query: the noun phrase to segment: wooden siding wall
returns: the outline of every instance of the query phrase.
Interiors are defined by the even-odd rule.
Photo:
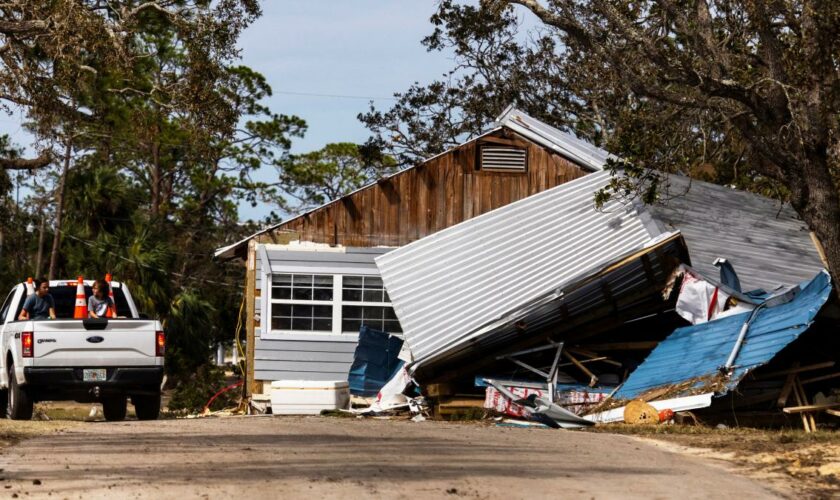
[[[445,228],[526,197],[583,176],[587,172],[562,157],[508,131],[501,130],[496,135],[468,143],[440,156],[332,203],[279,227],[277,233],[293,233],[303,241],[364,247],[375,246],[401,246]],[[515,173],[476,170],[477,152],[481,144],[501,142],[527,148],[528,166],[526,173]]]

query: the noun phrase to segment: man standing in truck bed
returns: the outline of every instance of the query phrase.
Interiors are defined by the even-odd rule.
[[[55,308],[55,304],[52,295],[49,294],[49,281],[44,278],[39,278],[35,280],[35,293],[27,297],[25,301],[18,320],[26,320],[31,319],[35,320],[44,319],[56,319]]]

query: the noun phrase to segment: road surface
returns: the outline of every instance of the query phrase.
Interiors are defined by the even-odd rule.
[[[662,450],[629,437],[608,434],[542,429],[501,428],[479,424],[368,420],[315,417],[235,417],[147,422],[87,423],[56,434],[30,439],[3,450],[0,456],[0,498],[96,499],[101,498],[320,498],[402,498],[416,500],[430,498],[573,498],[714,499],[773,498],[775,494],[755,481],[731,473],[715,463]]]

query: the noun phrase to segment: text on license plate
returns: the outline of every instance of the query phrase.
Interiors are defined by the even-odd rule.
[[[103,369],[83,369],[83,381],[105,381],[107,378],[107,374],[106,369],[102,368]]]

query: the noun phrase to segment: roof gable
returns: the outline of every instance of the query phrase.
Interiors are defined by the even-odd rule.
[[[543,148],[550,153],[558,155],[585,172],[593,172],[602,170],[606,161],[611,156],[607,152],[578,139],[573,135],[550,126],[516,109],[511,106],[497,118],[497,123],[484,133],[442,153],[387,177],[370,183],[338,199],[330,201],[318,207],[279,223],[261,230],[231,245],[217,249],[214,256],[218,258],[232,258],[240,255],[244,247],[250,239],[281,228],[325,209],[335,203],[349,200],[361,192],[375,188],[377,184],[412,172],[449,153],[467,146],[477,141],[486,140],[503,130],[510,130],[518,137]]]

